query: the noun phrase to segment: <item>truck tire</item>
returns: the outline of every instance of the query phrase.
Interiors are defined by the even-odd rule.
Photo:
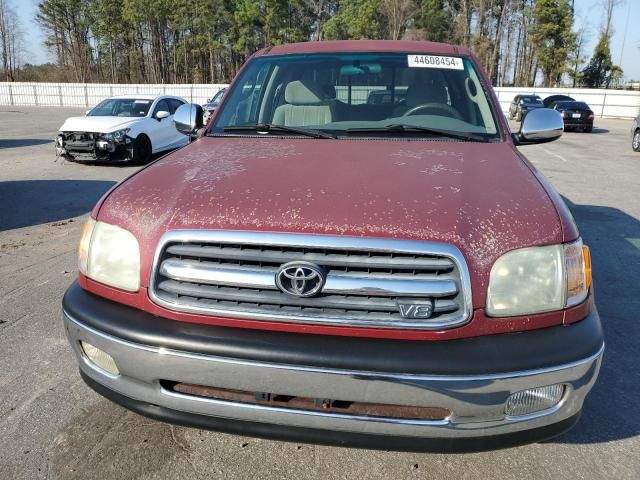
[[[637,129],[634,133],[633,139],[632,142],[632,147],[635,152],[640,152],[640,129]]]

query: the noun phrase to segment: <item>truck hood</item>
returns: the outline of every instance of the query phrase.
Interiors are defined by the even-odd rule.
[[[116,188],[105,200],[98,213],[98,219],[127,228],[139,239],[142,253],[143,284],[147,285],[148,273],[158,240],[165,231],[173,229],[228,229],[383,237],[435,241],[455,244],[463,253],[471,270],[473,287],[486,286],[490,267],[500,255],[515,248],[563,242],[561,221],[553,202],[537,177],[510,143],[482,143],[457,141],[285,139],[271,136],[262,138],[205,137],[151,165]],[[473,297],[480,303],[484,297]]]
[[[64,132],[81,132],[108,133],[125,128],[145,117],[127,117],[105,116],[84,116],[82,117],[69,117],[60,128],[59,131]]]

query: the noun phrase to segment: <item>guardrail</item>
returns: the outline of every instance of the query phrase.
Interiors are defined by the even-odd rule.
[[[191,102],[203,104],[219,90],[228,85],[222,84],[107,84],[0,82],[0,105],[32,106],[81,107],[91,107],[107,97],[115,95],[142,94],[163,94],[179,96]],[[564,94],[589,104],[597,116],[604,117],[633,118],[640,113],[640,92],[597,89],[538,88],[494,87],[504,113],[508,111],[510,103],[514,96],[520,94],[537,94],[543,98],[554,94]],[[371,90],[384,89],[384,87],[353,87],[351,101],[355,103],[366,103]],[[347,101],[346,87],[337,87],[338,99]]]

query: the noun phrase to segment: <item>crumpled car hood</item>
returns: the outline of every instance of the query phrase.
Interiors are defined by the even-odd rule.
[[[561,222],[554,204],[540,182],[510,144],[448,141],[392,140],[332,140],[266,137],[205,137],[157,162],[124,182],[108,196],[99,211],[99,219],[122,226],[134,233],[141,243],[143,272],[148,272],[158,240],[165,231],[173,229],[226,229],[368,236],[434,241],[454,244],[463,252],[472,274],[472,283],[486,285],[491,266],[500,255],[515,248],[562,242]],[[148,273],[143,273],[143,283],[148,282]]]

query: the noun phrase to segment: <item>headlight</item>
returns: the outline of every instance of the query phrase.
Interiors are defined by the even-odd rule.
[[[124,142],[126,136],[130,130],[131,129],[124,129],[118,130],[114,132],[106,134],[103,136],[107,141],[111,141],[113,142],[120,143]]]
[[[534,314],[558,310],[580,303],[587,297],[591,279],[591,271],[589,250],[579,240],[570,244],[525,248],[509,252],[498,259],[491,270],[486,309],[488,315],[498,317]]]
[[[139,290],[140,268],[140,259],[139,246],[135,237],[128,231],[119,227],[90,219],[83,228],[79,248],[79,269],[81,273],[98,282],[124,290],[134,292]]]

